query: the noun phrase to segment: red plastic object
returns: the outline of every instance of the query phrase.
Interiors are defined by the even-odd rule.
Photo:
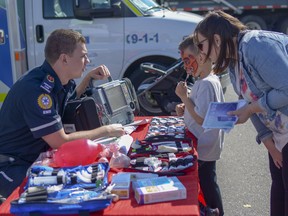
[[[71,166],[86,165],[90,164],[96,161],[96,159],[101,151],[103,151],[104,147],[100,144],[96,143],[91,140],[87,139],[78,139],[80,140],[76,140],[68,142],[67,142],[60,146],[53,156],[53,160],[56,166],[61,167]]]

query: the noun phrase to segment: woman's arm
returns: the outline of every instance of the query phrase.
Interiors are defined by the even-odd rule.
[[[287,74],[288,68],[288,37],[283,35],[284,34],[276,33],[260,32],[250,39],[243,47],[244,58],[246,63],[245,67],[248,74],[247,74],[257,86],[264,94],[258,99],[259,105],[261,109],[267,111],[269,116],[273,116],[275,113],[275,111],[283,107],[288,107],[288,78]],[[263,50],[260,53],[259,50]]]
[[[250,118],[251,121],[253,125],[257,132],[257,135],[256,140],[259,145],[264,140],[268,138],[272,138],[272,134],[273,135],[271,130],[265,126],[256,114],[253,114]]]
[[[282,166],[282,156],[281,152],[277,149],[274,143],[272,135],[272,131],[267,128],[260,120],[256,114],[254,114],[250,118],[258,134],[256,138],[256,141],[260,144],[262,141],[269,153],[273,159],[274,163],[276,167],[281,168]]]

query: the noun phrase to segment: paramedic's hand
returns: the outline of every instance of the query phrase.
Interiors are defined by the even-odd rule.
[[[125,134],[125,131],[123,126],[121,125],[123,124],[109,124],[111,125],[104,126],[102,127],[106,127],[107,133],[108,133],[107,136],[112,137],[119,137]]]
[[[89,72],[89,76],[91,79],[100,80],[106,79],[111,75],[109,70],[108,69],[105,65],[101,65],[93,69]]]
[[[185,107],[184,103],[180,103],[182,104],[177,104],[175,110],[176,108],[176,112],[177,116],[183,116],[184,115],[184,111]]]
[[[175,91],[176,95],[183,101],[184,98],[187,98],[188,94],[187,86],[186,82],[180,81],[177,85]]]
[[[109,77],[110,77],[110,72],[106,66],[105,65],[101,65],[95,68],[90,71],[76,88],[77,98],[80,98],[81,96],[86,90],[90,83],[91,79],[97,80],[101,80],[106,79]]]

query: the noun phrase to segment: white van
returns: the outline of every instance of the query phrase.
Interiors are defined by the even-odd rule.
[[[26,13],[26,28],[28,61],[29,69],[42,63],[44,59],[43,53],[45,42],[50,32],[57,28],[71,28],[79,31],[87,38],[87,46],[91,63],[88,67],[94,67],[100,64],[104,64],[108,67],[112,74],[112,79],[119,79],[123,77],[129,77],[136,88],[145,78],[145,74],[139,70],[139,65],[143,62],[151,61],[159,64],[168,65],[180,57],[177,48],[180,41],[186,36],[192,33],[196,24],[201,20],[200,16],[195,14],[171,11],[160,6],[152,0],[55,0],[25,0],[25,10],[32,13]]]
[[[54,30],[58,28],[68,28],[76,30],[82,33],[87,38],[87,46],[91,62],[88,66],[87,71],[93,67],[104,63],[110,70],[113,79],[120,79],[123,77],[129,77],[136,89],[143,81],[151,75],[144,73],[139,67],[142,62],[152,62],[167,66],[179,58],[178,47],[179,42],[186,36],[192,33],[197,23],[201,20],[201,16],[186,12],[175,12],[160,6],[152,0],[0,0],[0,6],[5,10],[4,17],[7,11],[7,23],[8,29],[0,26],[0,33],[5,36],[5,43],[0,43],[0,56],[10,56],[11,62],[5,61],[5,74],[0,76],[0,86],[1,104],[11,86],[19,77],[23,71],[29,70],[36,66],[41,65],[44,60],[44,48],[47,37]],[[25,37],[25,44],[19,42],[19,40],[23,41],[21,37],[21,30],[18,23],[17,17],[19,15]],[[22,57],[17,59],[15,53],[20,51],[17,56],[22,56]],[[10,45],[10,49],[8,53],[7,49]],[[23,51],[27,56],[23,57]]]

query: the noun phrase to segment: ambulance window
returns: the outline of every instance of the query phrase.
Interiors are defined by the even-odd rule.
[[[73,8],[73,0],[43,0],[43,15],[45,19],[55,19],[72,18],[74,17]]]
[[[132,0],[132,3],[143,12],[146,13],[147,10],[155,10],[156,8],[158,11],[160,6],[155,2],[157,1],[149,0]]]
[[[111,5],[110,0],[92,0],[91,3],[93,9],[109,8],[111,7]]]

